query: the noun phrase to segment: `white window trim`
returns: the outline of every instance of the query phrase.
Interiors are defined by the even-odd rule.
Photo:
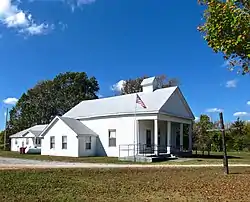
[[[85,150],[92,150],[92,137],[90,136],[86,136],[85,139],[86,139],[85,146]],[[90,144],[90,148],[87,148],[87,144]],[[88,140],[89,140],[89,141],[88,142]]]
[[[51,136],[50,137],[50,149],[55,149],[55,136]],[[53,137],[54,139],[54,147],[51,147],[52,143],[51,138]]]
[[[108,146],[111,147],[117,147],[117,140],[116,131],[117,133],[116,129],[109,129],[108,132]],[[111,145],[110,142],[111,139],[115,139],[115,145]],[[110,136],[111,132],[115,132],[115,137],[111,138]]]
[[[67,146],[68,145],[67,142],[68,139],[67,136],[62,136],[62,148],[63,150],[67,150],[68,147]],[[63,138],[66,137],[66,142],[63,142]],[[66,143],[66,148],[63,148],[64,143],[65,145]]]

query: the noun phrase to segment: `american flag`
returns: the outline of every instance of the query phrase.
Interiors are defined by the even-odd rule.
[[[136,103],[141,105],[143,108],[148,108],[146,106],[142,100],[139,96],[140,95],[136,94]]]

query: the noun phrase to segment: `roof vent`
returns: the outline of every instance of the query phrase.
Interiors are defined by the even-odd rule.
[[[149,77],[151,78],[147,78],[142,81],[141,85],[143,89],[143,92],[151,92],[155,91],[158,87],[158,83],[156,77]]]

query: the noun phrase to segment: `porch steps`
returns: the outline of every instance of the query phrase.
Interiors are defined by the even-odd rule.
[[[122,161],[128,161],[146,163],[147,161],[147,163],[154,162],[159,162],[171,160],[176,159],[178,159],[174,156],[169,154],[167,155],[151,156],[147,156],[139,155],[135,156],[119,157],[119,160]]]

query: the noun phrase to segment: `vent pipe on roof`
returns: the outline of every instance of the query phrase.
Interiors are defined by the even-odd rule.
[[[143,89],[143,92],[152,92],[156,90],[157,88],[158,90],[158,82],[156,78],[157,77],[149,77],[151,78],[147,78],[142,81],[141,85]]]

